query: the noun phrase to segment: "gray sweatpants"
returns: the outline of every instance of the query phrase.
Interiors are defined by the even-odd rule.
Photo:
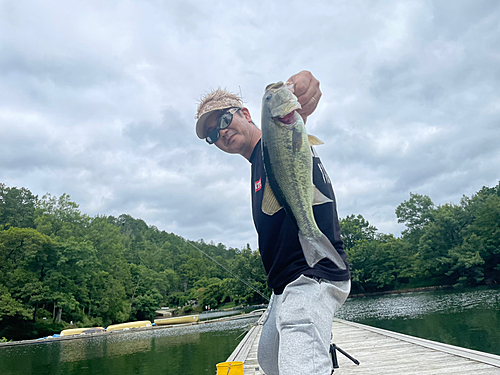
[[[298,279],[287,285],[281,295],[272,295],[264,320],[258,351],[258,362],[266,375],[330,375],[332,371],[332,363],[329,350],[334,313],[341,307],[349,294],[351,285],[350,281],[338,281],[316,280],[302,275]]]

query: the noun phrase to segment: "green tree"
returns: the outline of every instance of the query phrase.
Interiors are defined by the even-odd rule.
[[[132,313],[137,320],[153,320],[155,316],[155,311],[159,309],[163,298],[162,296],[156,288],[153,288],[145,293],[138,296],[135,299],[132,306]]]
[[[485,266],[484,273],[489,282],[500,282],[500,196],[491,193],[476,210],[476,216],[474,222],[467,228],[465,236],[469,242],[476,244],[479,254],[484,261]]]
[[[418,246],[417,271],[422,277],[441,277],[449,273],[452,264],[452,260],[449,256],[449,251],[453,248],[462,244],[463,241],[462,232],[464,225],[462,218],[463,208],[453,204],[446,204],[433,211],[433,221],[428,223],[420,229],[421,235]]]
[[[360,214],[356,216],[352,214],[343,219],[340,220],[341,234],[342,239],[344,243],[344,248],[349,249],[353,247],[359,241],[369,241],[374,240],[377,230],[375,226],[370,225],[368,221]]]
[[[351,273],[354,291],[359,291],[363,292],[368,291],[385,290],[408,283],[409,279],[414,276],[413,265],[415,257],[411,252],[411,248],[407,242],[389,235],[382,238],[370,241],[367,240],[357,241],[353,247],[347,250],[348,257],[351,267]]]
[[[49,194],[45,194],[37,203],[37,207],[35,213],[35,221],[36,229],[49,236],[56,236],[63,239],[67,239],[71,237],[83,237],[85,229],[89,224],[89,220],[88,216],[81,213],[77,204],[70,200],[70,195],[64,194],[58,198]]]
[[[15,187],[10,188],[0,182],[0,228],[7,229],[11,227],[26,228],[34,228],[35,206],[37,203],[37,196],[34,196],[28,189],[24,188],[19,189]]]
[[[480,239],[477,235],[473,234],[463,241],[463,244],[451,248],[448,255],[451,260],[451,267],[447,274],[449,276],[459,284],[464,285],[476,285],[484,280],[484,266],[485,262],[479,253],[482,245]]]
[[[31,319],[35,320],[38,307],[40,303],[50,298],[50,289],[45,281],[47,277],[53,270],[56,265],[55,248],[53,241],[48,237],[31,228],[10,228],[5,231],[0,231],[0,284],[7,287],[12,296],[25,306],[26,308],[33,309],[34,313]]]
[[[220,303],[222,303],[223,297],[227,294],[227,290],[228,289],[224,290],[223,281],[219,279],[211,279],[211,283],[204,287],[198,289],[196,294],[198,301],[201,306],[205,306],[210,305],[211,308],[217,308]]]
[[[425,225],[429,223],[433,220],[433,216],[435,209],[434,203],[432,202],[431,198],[426,195],[415,194],[410,192],[410,199],[402,203],[396,208],[395,212],[398,219],[398,223],[404,223],[407,228],[406,230],[402,232],[403,236],[408,237],[410,241],[417,242],[420,234]]]
[[[108,222],[107,218],[98,216],[91,219],[89,226],[85,233],[85,239],[91,243],[96,250],[97,261],[99,265],[99,271],[90,281],[89,291],[92,308],[93,313],[102,317],[104,322],[121,322],[128,319],[130,312],[129,296],[130,298],[134,286],[131,278],[130,267],[127,262],[124,255],[125,249],[122,242],[122,236],[118,228]]]
[[[0,322],[7,317],[18,317],[19,319],[26,320],[31,319],[33,315],[33,308],[27,307],[18,300],[12,297],[11,293],[8,290],[4,285],[0,285]]]
[[[226,273],[226,279],[230,279],[232,284],[231,289],[226,293],[238,304],[258,304],[267,302],[264,298],[255,291],[255,289],[265,295],[270,296],[271,293],[267,286],[267,278],[259,252],[251,250],[247,243],[247,247],[239,251],[236,255],[235,259],[231,264],[231,269],[234,274],[238,276],[248,284],[252,286],[252,288]]]
[[[83,319],[84,311],[89,309],[89,284],[99,268],[99,264],[97,258],[97,251],[91,243],[80,238],[78,242],[74,237],[57,244],[56,248],[57,252],[57,266],[46,282],[50,285],[50,289],[56,291],[52,299],[53,308],[62,310],[60,314],[64,312],[66,321],[75,321]]]

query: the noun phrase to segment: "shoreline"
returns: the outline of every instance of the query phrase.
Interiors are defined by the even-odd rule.
[[[112,336],[130,333],[148,331],[152,331],[164,329],[172,329],[180,327],[193,326],[228,321],[257,317],[262,315],[264,311],[259,311],[255,313],[245,313],[200,321],[189,323],[145,327],[126,329],[107,332],[106,331],[93,333],[64,336],[52,337],[51,336],[43,338],[22,340],[12,341],[0,343],[0,348],[22,345],[45,344],[51,343],[57,341],[63,341],[79,339],[88,339],[105,336]]]
[[[454,289],[454,285],[442,285],[440,286],[435,286],[423,287],[403,289],[384,291],[376,292],[362,293],[352,294],[347,298],[363,298],[391,294],[401,294],[419,292],[431,291],[449,289]]]

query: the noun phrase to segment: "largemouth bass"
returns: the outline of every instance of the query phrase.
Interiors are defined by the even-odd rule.
[[[313,166],[311,144],[315,145],[324,143],[314,137],[307,135],[302,117],[295,111],[301,108],[300,104],[293,94],[291,87],[279,82],[267,86],[262,100],[262,149],[267,178],[262,206],[263,212],[271,216],[282,208],[297,226],[299,240],[306,260],[309,266],[314,267],[322,258],[327,258],[334,262],[340,269],[345,270],[346,266],[343,260],[327,237],[322,233],[318,227],[313,214],[313,205],[333,202],[321,193],[313,184],[313,177],[312,172]]]

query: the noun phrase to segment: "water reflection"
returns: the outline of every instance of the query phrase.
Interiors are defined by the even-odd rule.
[[[92,358],[103,357],[105,354],[104,345],[98,345],[88,340],[82,340],[77,340],[60,341],[60,356],[59,360],[62,362],[72,362],[79,361]]]
[[[152,350],[159,350],[163,346],[168,347],[200,343],[200,332],[206,332],[232,330],[235,326],[239,329],[241,325],[228,322],[229,323],[213,323],[203,326],[199,325],[184,327],[173,327],[147,330],[145,331],[120,333],[96,337],[88,340],[69,340],[60,342],[60,361],[65,362],[70,362],[106,356],[121,356],[141,352],[146,352]]]
[[[347,300],[338,314],[339,318],[355,321],[365,319],[379,319],[384,320],[389,319],[400,318],[415,319],[431,313],[459,313],[471,309],[498,310],[500,306],[500,289],[496,288],[495,289],[477,290],[467,290],[460,292],[452,290],[429,292],[419,292],[396,295],[396,294],[364,298],[355,298]]]
[[[146,352],[150,350],[152,345],[150,338],[139,339],[135,338],[130,338],[123,337],[126,335],[120,335],[123,336],[120,341],[107,341],[105,348],[106,355],[111,357],[116,356],[121,356],[128,355],[141,352]]]

